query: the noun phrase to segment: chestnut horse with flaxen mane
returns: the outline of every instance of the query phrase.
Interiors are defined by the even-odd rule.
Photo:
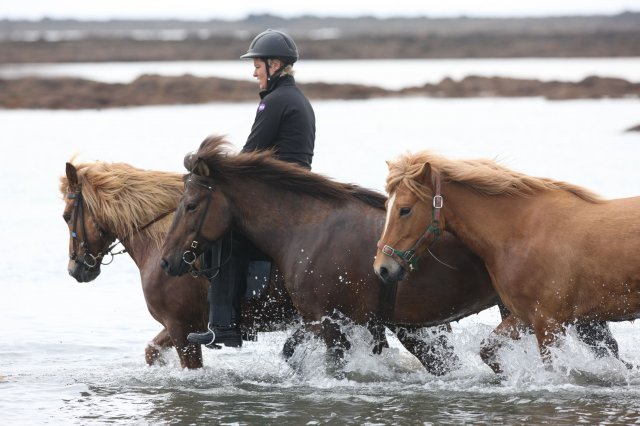
[[[500,298],[514,315],[507,318],[495,329],[491,338],[486,341],[482,351],[483,359],[496,372],[502,371],[495,355],[502,341],[498,336],[517,338],[523,327],[533,327],[543,360],[550,363],[549,346],[554,344],[567,325],[579,322],[632,320],[640,316],[640,263],[637,258],[640,248],[640,197],[604,200],[585,189],[571,184],[522,174],[488,160],[452,160],[426,152],[406,154],[389,163],[387,190],[390,197],[386,226],[382,232],[374,270],[388,281],[399,280],[407,274],[406,253],[412,250],[417,257],[426,252],[431,244],[444,229],[449,230],[484,261]]]
[[[145,349],[147,363],[152,364],[158,361],[161,349],[174,346],[183,368],[202,368],[202,348],[187,341],[188,333],[202,330],[206,325],[207,280],[188,275],[181,277],[169,277],[160,268],[160,246],[172,218],[183,189],[183,174],[144,170],[122,163],[95,162],[79,164],[66,163],[66,176],[61,177],[60,190],[65,200],[63,217],[70,230],[68,273],[79,282],[91,282],[101,273],[101,264],[110,263],[115,239],[120,241],[139,269],[144,297],[150,313],[164,327]],[[275,330],[297,318],[288,296],[271,284],[260,297],[244,301],[243,309],[252,314],[245,316],[242,328],[247,332]]]

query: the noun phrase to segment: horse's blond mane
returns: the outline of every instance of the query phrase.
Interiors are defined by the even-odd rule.
[[[158,171],[142,170],[124,163],[99,162],[75,164],[84,200],[101,225],[121,238],[125,238],[134,234],[141,228],[162,214],[174,210],[183,191],[183,174]],[[173,213],[144,230],[153,241],[160,245],[167,231],[173,215]],[[72,190],[66,176],[61,176],[60,181],[60,192],[64,196]]]
[[[389,172],[386,183],[387,192],[392,193],[399,184],[403,183],[422,200],[429,200],[433,195],[432,191],[427,187],[421,184],[419,180],[422,175],[424,166],[427,162],[431,167],[432,178],[436,175],[440,176],[443,182],[452,181],[459,183],[473,190],[485,195],[501,195],[527,197],[543,191],[559,190],[566,191],[586,201],[594,203],[603,202],[600,197],[587,189],[568,183],[544,178],[534,177],[508,169],[495,161],[486,159],[452,160],[432,153],[428,151],[422,151],[412,154],[406,153],[394,160],[389,162]]]

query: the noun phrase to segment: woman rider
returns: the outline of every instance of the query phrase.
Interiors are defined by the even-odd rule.
[[[307,169],[311,168],[315,139],[315,117],[312,105],[296,85],[292,68],[299,56],[296,45],[290,36],[280,31],[268,29],[253,39],[246,54],[240,57],[253,59],[254,67],[253,76],[258,79],[261,98],[250,134],[243,148],[243,152],[272,149],[277,159],[296,164]],[[268,276],[269,264],[261,253],[244,237],[236,232],[227,234],[203,255],[203,267],[220,271],[210,278],[208,298],[209,306],[209,317],[208,330],[201,333],[190,333],[187,338],[190,342],[213,347],[217,344],[236,347],[242,344],[240,329],[240,301],[246,287],[247,266],[263,266],[263,275]]]

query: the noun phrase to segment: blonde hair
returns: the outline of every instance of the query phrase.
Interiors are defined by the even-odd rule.
[[[74,164],[82,190],[83,197],[88,207],[99,221],[112,232],[122,238],[132,235],[159,215],[175,210],[184,189],[183,174],[139,169],[124,163],[109,163],[98,161],[91,163]],[[144,230],[153,241],[160,245],[172,221],[174,214],[171,214]],[[61,176],[59,190],[63,196],[73,190],[66,176]]]
[[[280,74],[284,76],[284,75],[288,75],[292,76],[296,73],[293,69],[293,64],[288,64],[281,72]],[[280,61],[280,65],[281,64],[285,63],[281,60],[276,58],[270,58],[266,60],[268,65],[270,68],[274,60]]]
[[[560,190],[568,192],[588,202],[599,203],[604,201],[598,195],[584,188],[569,183],[531,176],[511,170],[490,159],[451,160],[426,151],[422,151],[414,154],[407,153],[400,156],[396,159],[388,162],[389,172],[386,183],[386,190],[391,194],[400,183],[405,183],[417,196],[423,199],[430,199],[433,195],[432,190],[419,182],[425,164],[429,164],[433,181],[435,175],[439,175],[443,180],[456,182],[485,195],[501,195],[527,197],[543,191],[554,190]]]

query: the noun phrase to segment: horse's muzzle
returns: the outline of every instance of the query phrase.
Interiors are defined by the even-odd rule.
[[[172,262],[163,257],[160,262],[160,266],[168,275],[173,276],[179,276],[183,275],[189,271],[190,265],[185,262],[180,258],[178,262]]]
[[[400,281],[405,277],[406,273],[406,269],[397,262],[389,258],[390,259],[385,259],[377,266],[373,268],[376,274],[384,283],[388,284],[392,284],[396,283]]]
[[[100,274],[101,270],[99,264],[92,268],[88,268],[85,264],[73,261],[69,261],[68,270],[69,275],[73,277],[78,282],[88,282],[92,281],[97,278]]]

